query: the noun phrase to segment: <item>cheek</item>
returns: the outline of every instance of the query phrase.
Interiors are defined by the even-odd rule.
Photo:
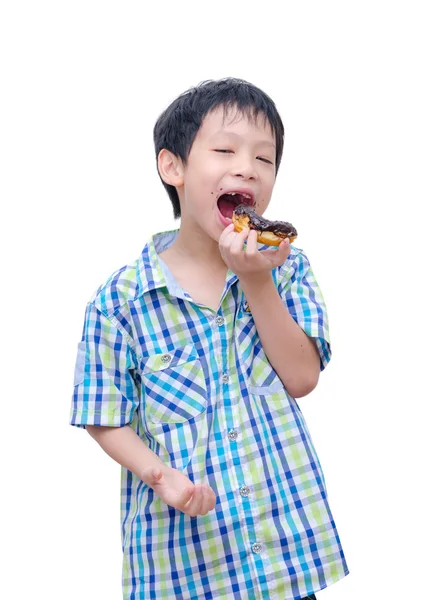
[[[265,187],[262,196],[262,200],[258,201],[255,208],[257,213],[261,215],[262,215],[268,207],[270,203],[272,194],[273,192],[273,185],[269,186],[271,187]]]
[[[204,169],[205,173],[208,178],[221,178],[224,173],[228,170],[228,167],[225,168],[225,166],[219,158],[217,154],[213,161],[212,157],[208,159],[204,165]]]
[[[205,191],[209,188],[209,192],[214,191],[222,177],[222,169],[214,162],[209,160],[202,163],[200,169],[196,171],[194,182],[195,185]]]

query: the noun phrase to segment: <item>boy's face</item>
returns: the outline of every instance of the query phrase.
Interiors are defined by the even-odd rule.
[[[182,224],[195,229],[199,228],[217,242],[222,232],[231,221],[232,213],[236,205],[242,203],[252,205],[258,214],[263,214],[270,201],[276,177],[275,160],[276,152],[275,139],[269,123],[265,123],[264,115],[260,113],[257,120],[250,121],[235,110],[229,111],[224,121],[222,108],[218,108],[206,116],[192,146],[183,174],[183,185],[178,190],[181,204]]]

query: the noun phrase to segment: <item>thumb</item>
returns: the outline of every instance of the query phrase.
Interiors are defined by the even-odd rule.
[[[191,485],[187,485],[182,489],[178,495],[178,502],[186,508],[187,506],[191,501],[193,497],[195,489],[195,485],[190,482]]]
[[[290,243],[287,238],[282,241],[277,249],[271,250],[266,251],[273,262],[274,267],[277,267],[283,264],[289,255],[290,251]]]
[[[286,238],[281,244],[279,250],[281,254],[281,264],[286,260],[289,255],[290,251],[290,242],[288,238]]]

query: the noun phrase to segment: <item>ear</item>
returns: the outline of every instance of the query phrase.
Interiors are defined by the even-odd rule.
[[[159,153],[158,158],[158,170],[164,182],[175,187],[179,187],[183,185],[184,181],[184,167],[180,158],[176,156],[171,152],[163,148]]]

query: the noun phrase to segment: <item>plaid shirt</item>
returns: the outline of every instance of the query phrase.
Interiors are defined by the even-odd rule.
[[[114,273],[87,304],[83,336],[78,349],[70,423],[83,428],[86,424],[118,427],[129,424],[163,462],[184,472],[193,482],[207,482],[217,494],[216,508],[204,516],[190,517],[163,503],[155,493],[131,472],[123,468],[121,499],[124,599],[135,600],[164,599],[290,600],[302,598],[331,584],[349,573],[328,501],[325,480],[307,425],[296,400],[289,395],[265,354],[237,276],[229,270],[217,313],[196,302],[177,284],[158,254],[171,245],[178,230],[154,235],[138,260]],[[277,288],[293,319],[316,341],[323,369],[330,359],[329,332],[324,301],[304,252],[292,246],[286,263],[271,272]]]

